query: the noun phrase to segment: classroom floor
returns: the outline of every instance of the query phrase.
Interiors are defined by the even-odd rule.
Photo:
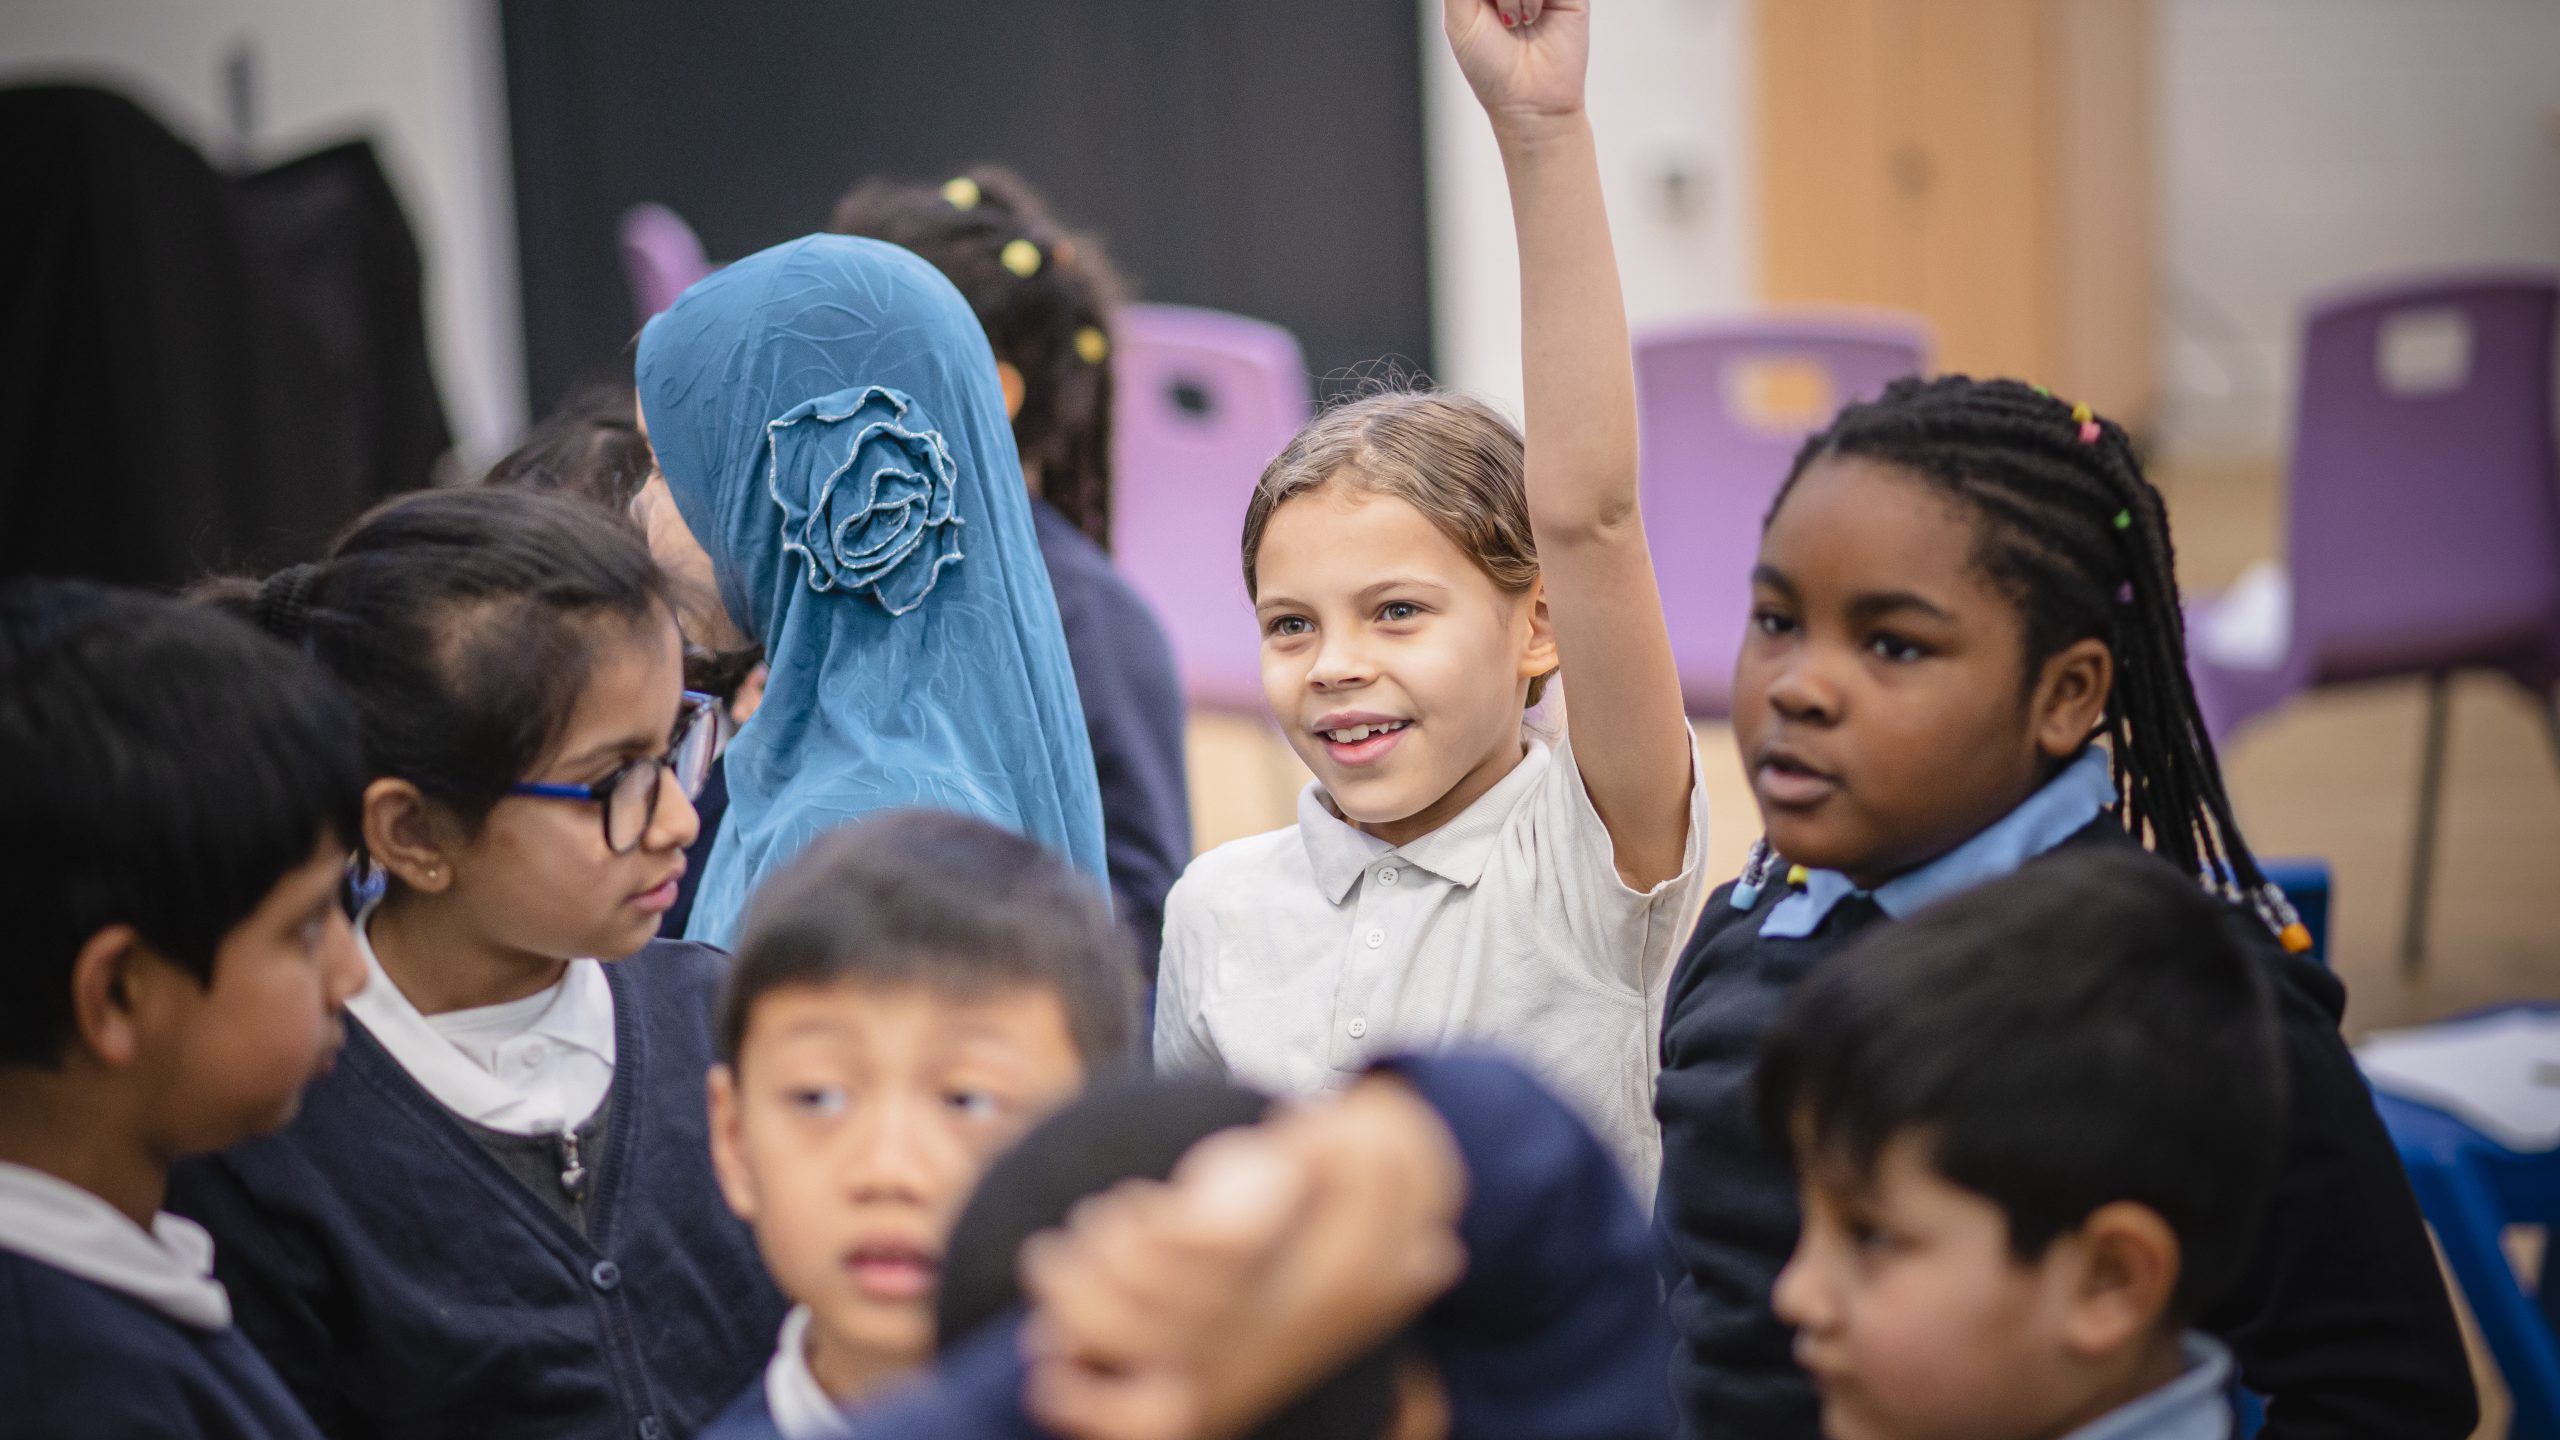
[[[2426,956],[2414,977],[2399,964],[2424,702],[2418,682],[2394,682],[2310,695],[2243,732],[2222,757],[2244,830],[2260,854],[2270,857],[2319,856],[2332,866],[2331,959],[2351,991],[2345,1027],[2351,1037],[2516,999],[2560,1000],[2560,755],[2531,697],[2501,677],[2470,676],[2455,684]],[[2182,583],[2191,595],[2210,594],[2280,547],[2281,483],[2275,463],[2162,466],[2154,475],[2172,507]],[[1189,761],[1197,842],[1202,848],[1290,823],[1306,773],[1260,717],[1200,716],[1191,723]],[[1729,726],[1704,722],[1696,728],[1710,799],[1709,870],[1719,878],[1733,875],[1757,830]],[[2505,1434],[2505,1398],[2484,1368],[2482,1440]]]

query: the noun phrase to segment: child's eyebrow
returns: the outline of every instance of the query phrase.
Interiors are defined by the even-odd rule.
[[[1374,582],[1360,591],[1357,598],[1365,603],[1394,590],[1418,590],[1444,594],[1448,587],[1438,581],[1418,576],[1396,576]]]
[[[636,730],[618,738],[601,742],[560,762],[560,769],[577,770],[605,759],[623,755],[651,753],[665,742],[652,737],[647,730]]]
[[[1937,620],[1951,622],[1954,618],[1948,611],[1919,595],[1908,591],[1864,592],[1853,598],[1847,608],[1852,618],[1862,621],[1871,621],[1897,612],[1915,611]]]
[[[1755,565],[1751,577],[1752,582],[1779,591],[1793,599],[1797,594],[1797,590],[1791,579],[1784,572],[1764,563]]]

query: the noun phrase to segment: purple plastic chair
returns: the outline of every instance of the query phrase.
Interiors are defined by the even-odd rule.
[[[1747,621],[1750,574],[1763,518],[1800,443],[1850,400],[1875,398],[1891,380],[1925,370],[1931,343],[1923,321],[1890,311],[1754,315],[1680,322],[1644,330],[1634,345],[1641,446],[1641,500],[1687,709],[1695,716],[1726,716],[1735,664]]]
[[[716,269],[706,258],[702,245],[690,225],[668,207],[646,202],[626,210],[619,226],[619,243],[638,322],[643,322],[671,306],[684,290]]]
[[[1117,566],[1166,624],[1188,702],[1198,708],[1259,715],[1265,709],[1259,667],[1259,635],[1240,571],[1240,543],[1245,509],[1262,470],[1312,414],[1312,396],[1301,348],[1288,331],[1269,323],[1206,309],[1134,303],[1117,310],[1114,321],[1114,558]]]
[[[2413,972],[2422,958],[2453,671],[2480,668],[2507,674],[2536,695],[2560,749],[2560,474],[2555,471],[2553,415],[2555,305],[2560,278],[2547,272],[2427,276],[2330,296],[2309,309],[2289,474],[2289,624],[2280,655],[2262,668],[2217,658],[2191,643],[2191,668],[2208,727],[2219,739],[2306,689],[2359,681],[2423,675],[2430,686],[2402,963]],[[2209,634],[2218,609],[2197,606],[2196,630]]]

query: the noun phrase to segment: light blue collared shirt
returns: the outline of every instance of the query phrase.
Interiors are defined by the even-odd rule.
[[[2183,1369],[2177,1379],[2071,1432],[2064,1440],[2227,1440],[2234,1434],[2234,1416],[2229,1394],[2232,1371],[2231,1353],[2220,1341],[2192,1331],[2182,1338]]]
[[[2117,800],[2108,751],[2092,744],[2060,773],[2010,813],[1945,854],[1876,888],[1872,898],[1889,917],[1900,919],[1938,899],[2006,875],[2085,828]],[[1829,870],[1811,870],[1803,887],[1774,905],[1759,931],[1766,938],[1801,938],[1812,935],[1836,904],[1860,891],[1844,874]]]

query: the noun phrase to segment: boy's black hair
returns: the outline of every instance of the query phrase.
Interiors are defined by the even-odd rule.
[[[2178,1237],[2183,1262],[2167,1319],[2181,1324],[2219,1296],[2244,1267],[2274,1180],[2283,1124],[2284,1072],[2265,976],[2235,939],[2225,909],[2154,858],[2130,849],[2061,851],[1854,941],[1803,980],[1764,1043],[1754,1092],[1764,1136],[1805,1173],[1866,1179],[1891,1141],[1917,1139],[1936,1173],[2003,1210],[2015,1255],[2030,1262],[2103,1205],[2130,1200],[2156,1211]]]
[[[629,385],[598,385],[579,392],[529,430],[519,445],[496,463],[479,482],[484,486],[535,491],[584,499],[611,513],[613,523],[638,530],[632,507],[655,469],[654,453],[637,423],[635,390]],[[763,657],[761,645],[714,651],[688,642],[684,652],[686,687],[730,700]],[[704,598],[714,606],[722,603],[716,595]]]
[[[1111,522],[1112,314],[1126,288],[1096,241],[1063,228],[1037,190],[1005,166],[979,165],[940,187],[868,180],[838,200],[829,229],[886,241],[914,252],[942,271],[969,302],[998,357],[1022,372],[1025,393],[1013,426],[1020,457],[1040,470],[1041,495],[1107,551]]]
[[[73,581],[14,580],[0,585],[0,908],[11,928],[0,969],[0,1064],[56,1065],[73,1034],[69,975],[79,948],[105,927],[129,923],[155,952],[209,984],[220,942],[324,842],[353,844],[365,777],[355,717],[346,697],[316,665],[234,619],[154,596]]]
[[[629,385],[596,385],[574,395],[551,414],[531,427],[516,448],[496,462],[480,482],[487,485],[575,495],[627,515],[653,469],[653,452],[637,425],[635,390]]]
[[[524,490],[472,487],[416,493],[391,500],[356,520],[318,564],[293,567],[263,581],[218,581],[200,593],[316,657],[345,684],[359,714],[369,775],[405,779],[469,827],[477,827],[513,784],[526,779],[558,741],[584,689],[601,634],[630,633],[658,616],[674,623],[665,580],[634,526],[600,523],[590,502]]]
[[[1032,1236],[1064,1225],[1077,1203],[1129,1179],[1165,1180],[1192,1146],[1220,1131],[1258,1123],[1270,1109],[1269,1097],[1224,1081],[1205,1078],[1145,1076],[1098,1085],[1037,1126],[995,1161],[978,1185],[951,1232],[936,1307],[937,1349],[946,1352],[1023,1303],[1016,1256]],[[1248,1440],[1345,1440],[1386,1435],[1397,1411],[1396,1366],[1404,1342],[1392,1340],[1348,1364],[1252,1431]]]
[[[2165,506],[2142,472],[2131,441],[2118,425],[2092,414],[2085,428],[2072,404],[2017,381],[1951,375],[1897,380],[1877,400],[1849,405],[1801,447],[1769,513],[1771,519],[1808,466],[1830,456],[1855,456],[1888,464],[1925,478],[1966,503],[1981,520],[1977,563],[2013,599],[2024,622],[2029,680],[2052,655],[2084,637],[2103,640],[2116,668],[2100,731],[2108,740],[2118,794],[2117,815],[2130,834],[2212,888],[2240,892],[2280,932],[2294,922],[2294,912],[2263,874],[2237,824],[2187,669],[2183,615]]]
[[[1055,993],[1065,1013],[1070,1036],[1090,1076],[1115,1069],[1127,1060],[1135,1024],[1137,967],[1126,932],[1114,922],[1101,889],[1037,843],[993,824],[954,812],[912,808],[869,817],[824,835],[762,885],[748,906],[717,1024],[718,1057],[734,1067],[754,1004],[771,991],[793,987],[914,985],[969,996],[1028,985]]]

